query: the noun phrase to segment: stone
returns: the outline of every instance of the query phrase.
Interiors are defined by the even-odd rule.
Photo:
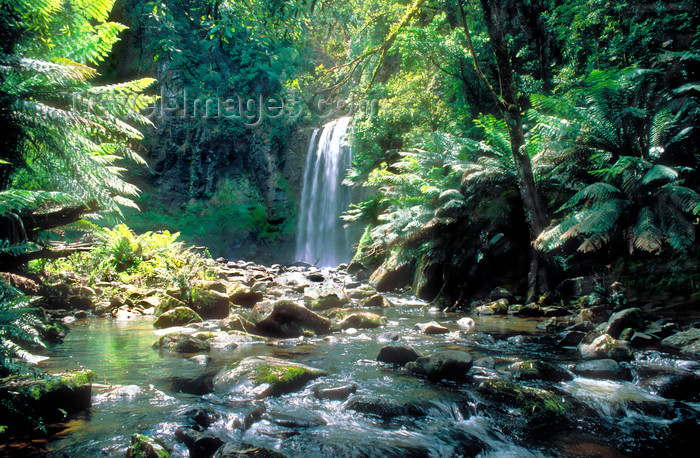
[[[475,325],[475,321],[471,318],[465,317],[458,320],[457,323],[458,326],[465,329],[470,329],[474,327]]]
[[[371,284],[375,287],[378,292],[385,292],[397,290],[406,286],[412,283],[415,269],[415,263],[411,262],[402,264],[399,258],[400,251],[396,250],[373,272],[369,280]]]
[[[629,308],[613,314],[609,319],[605,332],[612,337],[617,339],[625,328],[630,328],[633,330],[641,330],[644,326],[644,316],[642,310],[638,308]]]
[[[221,319],[227,317],[229,314],[229,297],[227,294],[216,291],[199,288],[194,288],[192,291],[192,300],[194,308],[203,319]]]
[[[157,316],[159,316],[166,312],[174,309],[178,307],[187,307],[187,304],[176,298],[168,295],[167,294],[156,308],[154,314]]]
[[[224,441],[218,437],[206,432],[202,432],[189,428],[180,428],[175,432],[175,436],[187,446],[190,458],[206,458],[210,457],[219,449],[224,445]]]
[[[475,308],[472,312],[478,315],[506,315],[508,312],[508,299],[498,299],[500,300],[490,302]]]
[[[274,450],[259,446],[256,446],[240,442],[242,443],[225,443],[213,456],[213,458],[285,458],[288,456]]]
[[[185,353],[196,353],[207,352],[211,350],[210,344],[189,334],[177,333],[169,333],[160,337],[158,341],[153,344],[153,348],[161,350],[167,350]]]
[[[350,395],[355,393],[358,387],[355,383],[338,387],[326,388],[314,387],[313,394],[317,399],[326,400],[338,400],[342,401],[347,399]]]
[[[298,337],[304,334],[305,331],[309,331],[319,335],[328,334],[331,329],[331,321],[318,315],[304,307],[290,300],[280,300],[273,303],[267,301],[258,303],[251,312],[249,319],[256,327],[259,333],[275,337]]]
[[[451,380],[463,380],[467,379],[467,374],[471,368],[472,364],[472,357],[468,352],[459,350],[444,350],[431,355],[421,357],[414,361],[405,365],[406,369],[417,374],[422,375],[431,380],[440,380],[444,379]]]
[[[505,405],[519,409],[526,417],[533,420],[545,422],[552,426],[556,421],[564,419],[566,412],[566,404],[564,398],[549,391],[531,387],[525,387],[509,381],[501,379],[490,379],[482,382],[478,387],[478,391],[489,398]]]
[[[409,346],[386,346],[381,348],[377,357],[377,361],[404,366],[408,363],[414,361],[422,356],[422,355],[413,348]]]
[[[214,380],[214,390],[219,393],[230,393],[234,392],[239,394],[252,395],[258,398],[263,398],[269,396],[275,396],[296,391],[302,388],[307,382],[328,374],[322,370],[301,364],[266,356],[255,356],[246,358],[219,373]]]
[[[398,417],[422,417],[426,415],[425,411],[418,406],[408,403],[403,403],[391,399],[378,397],[359,396],[349,401],[346,409],[377,416],[387,419]]]
[[[187,307],[176,307],[176,308],[168,311],[159,316],[152,325],[157,328],[164,328],[176,326],[182,326],[191,323],[197,323],[202,322],[202,318],[194,311]]]
[[[513,294],[510,291],[503,287],[497,287],[493,289],[489,295],[489,301],[496,301],[502,299],[506,299],[511,302],[514,298]]]
[[[562,347],[575,347],[579,345],[583,339],[586,333],[579,331],[566,331],[561,335],[561,339],[558,341],[557,346]]]
[[[599,359],[595,360],[587,361],[576,364],[571,370],[574,374],[588,378],[627,381],[632,381],[632,375],[629,369],[622,366],[616,361],[612,359]]]
[[[573,379],[573,376],[567,371],[554,364],[545,361],[537,360],[529,360],[516,363],[511,366],[510,370],[515,373],[517,378],[524,380],[542,380],[556,382],[569,381]]]
[[[346,296],[340,297],[335,293],[324,295],[320,295],[319,297],[309,300],[308,308],[315,311],[320,310],[326,310],[341,307],[349,303],[349,299]]]
[[[665,398],[683,401],[696,401],[700,399],[700,376],[690,371],[676,368],[663,366],[650,365],[648,366],[642,366],[638,369],[639,385],[655,394]]]
[[[414,329],[418,329],[423,333],[427,335],[445,334],[450,332],[449,329],[441,325],[434,321],[427,323],[419,323],[414,326]]]
[[[607,334],[603,334],[593,340],[590,344],[582,342],[578,348],[581,355],[584,359],[613,359],[617,361],[631,361],[634,357],[630,349],[622,342],[612,337]]]
[[[345,317],[339,324],[341,329],[347,329],[351,328],[360,329],[368,329],[380,327],[386,323],[386,318],[370,312],[355,312]]]
[[[518,312],[518,315],[524,317],[539,317],[544,316],[544,313],[538,304],[534,303],[530,303],[521,307]]]
[[[700,357],[700,329],[696,328],[692,328],[684,331],[676,333],[662,340],[662,344],[668,346],[685,353],[698,357]]]
[[[381,308],[392,307],[395,305],[384,296],[380,294],[376,294],[361,300],[359,305],[362,307],[372,307]]]
[[[385,342],[396,341],[400,338],[399,334],[393,331],[387,331],[382,333],[377,336],[377,341],[380,342]]]
[[[83,296],[78,295],[69,297],[69,303],[70,307],[74,309],[87,310],[92,308],[93,302],[92,298],[88,296]]]
[[[126,458],[169,458],[171,455],[168,449],[156,439],[152,437],[137,433],[132,435],[131,440],[131,444],[126,453]]]
[[[264,297],[262,292],[252,290],[250,287],[242,284],[233,284],[228,290],[228,296],[231,303],[248,308],[254,307],[258,302],[262,301]]]
[[[566,316],[572,314],[568,310],[563,307],[557,306],[550,306],[542,308],[543,315],[546,317],[561,317]]]
[[[221,330],[226,331],[239,331],[252,334],[256,334],[256,329],[255,325],[238,314],[233,314],[220,321],[219,326]]]

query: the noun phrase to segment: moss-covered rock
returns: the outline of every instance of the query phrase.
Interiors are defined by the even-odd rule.
[[[473,310],[473,313],[480,315],[504,315],[508,313],[509,308],[507,299],[498,299],[500,300],[493,301],[478,307]]]
[[[240,283],[235,283],[228,287],[227,293],[231,302],[234,304],[244,307],[250,308],[254,307],[257,303],[263,300],[263,292],[255,291],[248,286]]]
[[[254,324],[238,314],[233,314],[220,321],[219,326],[221,330],[226,331],[239,331],[251,334],[256,334],[256,329]]]
[[[161,336],[157,342],[153,344],[153,348],[161,350],[166,350],[184,353],[197,353],[210,351],[211,347],[210,344],[201,339],[189,334],[177,333],[171,333]]]
[[[354,328],[359,329],[367,329],[380,327],[386,323],[386,318],[370,312],[366,312],[355,312],[345,317],[339,324],[342,329]]]
[[[158,442],[155,438],[141,434],[134,434],[131,438],[131,446],[127,449],[126,458],[170,458],[171,455],[164,445]]]
[[[362,300],[361,300],[359,305],[362,307],[370,307],[379,308],[392,307],[395,305],[384,296],[380,294],[376,294]]]
[[[309,381],[327,374],[323,371],[312,367],[271,357],[258,356],[246,358],[235,363],[217,375],[214,381],[214,390],[221,393],[233,392],[255,396],[261,398],[268,396],[273,396],[296,391],[301,388]]]
[[[406,364],[406,369],[417,374],[424,376],[432,380],[441,380],[443,379],[461,381],[466,379],[468,373],[472,366],[472,357],[468,352],[460,350],[446,350],[430,355],[421,357],[412,362]]]
[[[229,313],[229,296],[223,293],[217,291],[200,288],[194,288],[192,291],[192,301],[194,308],[200,316],[206,319],[221,319],[227,317]]]
[[[176,307],[176,308],[168,311],[159,316],[153,324],[155,328],[163,328],[186,325],[185,324],[202,322],[202,318],[193,310],[188,307]]]
[[[525,380],[541,380],[557,382],[564,381],[568,381],[573,379],[573,375],[556,365],[545,361],[537,360],[530,360],[526,361],[523,361],[513,364],[510,369],[515,373],[518,378]]]
[[[306,305],[310,309],[315,311],[326,310],[341,307],[349,303],[349,299],[343,295],[342,297],[335,293],[330,294],[322,295],[316,298],[309,298]]]
[[[38,379],[26,377],[12,377],[1,380],[0,394],[0,421],[7,426],[7,432],[11,434],[18,433],[35,433],[41,431],[45,424],[60,422],[66,420],[68,416],[89,408],[91,404],[91,395],[92,385],[95,375],[93,371],[74,371],[53,375],[47,375]]]
[[[380,292],[391,291],[399,289],[410,284],[413,280],[415,268],[415,261],[411,259],[408,263],[401,259],[400,250],[395,250],[373,273],[370,278],[370,283]]]
[[[634,359],[633,353],[626,344],[614,338],[607,334],[602,334],[588,343],[584,340],[578,347],[581,356],[586,359],[612,359],[616,361],[630,361]]]
[[[525,387],[509,381],[501,379],[491,379],[483,382],[478,386],[478,391],[489,398],[505,405],[519,409],[523,415],[531,419],[550,422],[554,422],[558,420],[564,419],[567,411],[565,400],[563,397],[546,390],[530,387]]]
[[[303,335],[304,331],[312,331],[317,335],[328,334],[331,330],[331,322],[326,318],[320,316],[303,306],[289,300],[280,300],[273,303],[267,301],[258,303],[251,312],[250,319],[260,334],[275,337],[298,337]]]
[[[159,305],[156,308],[154,314],[155,316],[159,316],[164,313],[174,309],[178,307],[184,307],[188,306],[185,303],[178,299],[167,294],[161,301]]]

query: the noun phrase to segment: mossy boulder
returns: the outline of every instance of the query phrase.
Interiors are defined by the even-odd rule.
[[[349,303],[349,299],[344,296],[340,296],[334,292],[330,294],[322,295],[316,298],[306,298],[309,300],[306,300],[308,308],[315,311],[326,310],[341,307]]]
[[[700,356],[700,328],[692,328],[685,331],[679,332],[668,337],[662,340],[662,344],[673,348],[683,352],[697,357]]]
[[[160,443],[155,438],[141,434],[134,434],[131,438],[131,446],[127,449],[126,458],[170,458],[171,455],[169,451]]]
[[[383,292],[396,290],[402,288],[411,284],[413,280],[415,269],[415,261],[406,262],[401,259],[400,250],[395,250],[372,274],[370,278],[370,283],[375,287],[378,292]]]
[[[612,337],[617,339],[625,329],[629,328],[636,331],[641,330],[644,328],[645,321],[643,311],[639,308],[628,308],[615,313],[609,318],[606,329],[606,333]]]
[[[251,334],[256,334],[256,328],[254,324],[242,316],[238,314],[233,314],[220,321],[219,326],[221,330],[226,331],[239,331]]]
[[[163,328],[186,325],[185,324],[202,322],[202,318],[193,310],[188,307],[175,307],[177,308],[167,311],[158,317],[153,324],[155,328]]]
[[[260,398],[279,395],[296,391],[300,389],[308,382],[321,376],[328,375],[324,371],[301,364],[272,357],[260,356],[246,358],[219,373],[214,380],[214,391],[221,393],[235,393],[251,395]]]
[[[554,423],[555,421],[564,419],[567,412],[567,406],[564,398],[549,391],[542,389],[522,386],[510,381],[499,379],[491,379],[483,382],[478,386],[478,391],[492,400],[520,410],[522,414],[530,419]]]
[[[530,360],[526,361],[522,361],[514,364],[509,369],[515,373],[518,378],[524,380],[541,380],[557,382],[564,381],[568,381],[573,379],[573,375],[567,371],[556,365],[545,361],[537,360]]]
[[[171,333],[161,336],[157,342],[153,344],[153,348],[161,350],[166,350],[184,353],[198,353],[210,351],[211,347],[210,344],[203,340],[192,335],[180,333]]]
[[[194,308],[201,317],[205,319],[221,319],[227,317],[229,313],[229,296],[223,293],[213,290],[209,290],[201,288],[194,288],[192,291],[192,301]]]
[[[6,432],[13,434],[35,433],[41,430],[45,424],[61,422],[67,420],[69,416],[89,408],[91,404],[92,382],[96,376],[93,371],[73,371],[54,375],[45,375],[38,379],[26,377],[11,377],[0,380],[0,422],[7,427]]]
[[[480,315],[507,315],[509,307],[507,299],[498,299],[500,300],[493,301],[478,307],[473,310],[473,313]]]
[[[266,448],[245,443],[226,443],[213,456],[213,458],[286,458],[287,456],[282,453]]]
[[[298,337],[303,335],[305,331],[310,331],[317,335],[328,334],[331,330],[331,321],[318,315],[305,307],[289,300],[280,300],[273,303],[267,301],[258,303],[251,312],[249,318],[260,334],[275,337]]]
[[[263,300],[263,293],[252,289],[250,287],[240,283],[234,283],[228,288],[227,292],[229,299],[232,303],[243,307],[250,308],[254,307],[259,302]]]
[[[380,294],[376,294],[362,300],[361,300],[359,305],[362,307],[370,307],[379,308],[392,307],[395,305],[384,296]]]
[[[468,377],[468,373],[472,366],[472,357],[468,352],[460,350],[444,350],[431,355],[421,357],[412,362],[406,364],[406,369],[416,374],[424,376],[429,379],[434,380],[440,380],[444,379],[449,380],[460,381],[464,380]]]
[[[578,346],[579,352],[584,359],[612,359],[616,361],[630,361],[634,359],[633,353],[627,345],[607,334],[602,334],[594,339],[589,343],[586,342],[587,338]]]
[[[386,318],[370,312],[355,312],[345,317],[339,324],[341,329],[347,329],[351,328],[362,329],[368,329],[380,327],[386,323]]]
[[[186,307],[187,305],[179,299],[171,296],[170,295],[166,295],[155,310],[154,315],[159,316],[166,312],[174,309],[178,307]]]

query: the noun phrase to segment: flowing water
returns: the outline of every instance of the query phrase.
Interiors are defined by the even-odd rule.
[[[195,407],[216,412],[219,417],[207,431],[225,441],[241,441],[278,450],[294,457],[417,456],[513,456],[633,456],[661,451],[674,419],[656,409],[634,409],[634,405],[672,407],[673,402],[654,396],[629,382],[608,382],[577,377],[570,382],[556,384],[556,389],[588,405],[595,413],[595,420],[560,431],[555,429],[523,437],[510,423],[517,424],[519,417],[514,411],[499,412],[480,398],[474,384],[436,384],[375,361],[380,348],[388,344],[383,334],[392,330],[401,336],[397,344],[410,345],[425,354],[441,349],[458,348],[469,350],[475,359],[491,357],[496,371],[522,358],[545,357],[565,365],[569,354],[554,348],[552,340],[536,327],[540,320],[509,317],[476,317],[472,329],[459,328],[457,314],[443,313],[411,298],[393,296],[396,307],[373,310],[387,317],[387,325],[377,329],[338,333],[325,337],[292,339],[243,344],[233,349],[215,349],[210,353],[211,361],[205,365],[179,355],[155,351],[151,346],[162,331],[155,331],[149,319],[132,321],[90,320],[74,323],[64,343],[51,347],[43,367],[55,371],[85,367],[98,373],[91,411],[71,420],[67,429],[47,443],[43,452],[53,456],[123,456],[132,434],[139,432],[162,438],[177,456],[187,456],[187,449],[175,437],[175,430],[189,422],[188,413]],[[253,355],[267,355],[307,364],[325,370],[329,375],[311,382],[299,392],[259,400],[206,392],[198,381],[210,378],[230,361]],[[359,387],[354,396],[384,399],[397,404],[415,406],[419,414],[379,417],[346,409],[349,401],[318,400],[313,395],[314,386],[333,387],[352,383]],[[437,320],[452,332],[436,336],[423,335],[413,328],[416,323]],[[256,409],[264,412],[263,418],[244,430],[234,426]],[[475,367],[472,371],[476,380],[486,371]],[[649,438],[650,427],[658,437]]]
[[[317,143],[318,129],[313,133],[306,160],[298,229],[296,259],[323,267],[336,266],[351,259],[351,249],[349,235],[340,218],[341,213],[348,209],[351,199],[351,189],[341,183],[351,163],[352,157],[350,148],[343,144],[351,118],[345,117],[330,122],[324,126]]]

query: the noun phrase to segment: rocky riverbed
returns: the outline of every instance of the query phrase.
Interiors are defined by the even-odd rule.
[[[185,288],[166,290],[104,282],[87,289],[68,275],[55,285],[61,292],[48,312],[71,328],[64,341],[50,346],[40,366],[54,372],[87,368],[94,372],[91,409],[69,417],[64,430],[39,446],[18,440],[4,446],[5,453],[47,453],[53,456],[93,456],[98,454],[144,456],[278,456],[486,456],[617,456],[652,455],[682,456],[699,431],[700,365],[698,358],[700,331],[691,324],[660,318],[660,311],[596,300],[578,300],[579,308],[520,303],[502,288],[464,312],[444,311],[402,293],[378,293],[375,287],[342,269],[317,269],[308,265],[263,267],[252,263],[220,261],[218,278]]]

